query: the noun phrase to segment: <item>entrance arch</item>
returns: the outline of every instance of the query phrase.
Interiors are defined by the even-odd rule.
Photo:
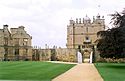
[[[82,54],[82,58],[84,63],[90,63],[90,57],[93,51],[91,48],[84,48],[84,50],[83,48],[81,52]]]

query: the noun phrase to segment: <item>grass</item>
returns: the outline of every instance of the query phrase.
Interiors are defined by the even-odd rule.
[[[0,80],[31,80],[35,81],[33,80],[47,81],[51,81],[51,79],[52,79],[68,70],[74,66],[74,64],[64,64],[44,62],[30,62],[26,61],[28,62],[0,62]]]
[[[95,63],[95,65],[97,69],[101,75],[104,80],[105,81],[125,81],[125,63]]]

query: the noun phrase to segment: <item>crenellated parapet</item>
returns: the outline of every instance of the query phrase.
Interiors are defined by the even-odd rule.
[[[70,21],[70,25],[77,24],[105,24],[104,19],[105,21],[104,16],[100,16],[99,13],[97,16],[93,16],[93,20],[90,19],[87,15],[83,18],[77,18],[74,20],[72,19],[68,21]]]
[[[86,44],[90,43],[91,45],[89,46],[93,46],[94,45],[96,40],[98,39],[97,36],[97,32],[105,30],[105,21],[104,16],[100,16],[100,14],[97,14],[97,16],[93,16],[93,19],[90,19],[87,15],[83,18],[76,18],[75,20],[71,19],[70,22],[70,23],[67,27],[67,48],[83,48],[83,50],[85,46],[86,48]],[[87,47],[89,47],[88,45]]]

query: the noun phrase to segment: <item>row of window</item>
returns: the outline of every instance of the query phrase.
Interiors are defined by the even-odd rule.
[[[14,39],[15,45],[19,45],[19,40],[21,39],[18,38],[16,38]],[[26,39],[25,37],[23,40],[23,45],[27,45],[28,41],[27,37]],[[7,39],[9,38],[4,38],[4,44],[7,45],[8,45],[9,40]]]

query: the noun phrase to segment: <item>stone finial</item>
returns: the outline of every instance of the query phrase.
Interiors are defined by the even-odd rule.
[[[81,24],[81,18],[79,18],[79,24]]]
[[[45,49],[47,49],[47,44],[45,44]]]
[[[84,23],[87,24],[91,23],[91,22],[90,18],[86,15],[86,17],[84,19]]]
[[[100,14],[98,13],[96,17],[98,18],[96,19],[100,19]]]
[[[93,16],[93,22],[95,20],[95,16]]]
[[[70,21],[70,24],[74,24],[74,20],[72,20],[72,18],[68,21]]]
[[[22,26],[19,26],[20,29],[24,29],[26,27]]]
[[[83,25],[84,23],[84,17],[83,19]]]
[[[78,18],[76,18],[76,24],[78,24]]]
[[[87,21],[91,19],[87,16],[87,15],[86,13],[86,17],[83,19]]]
[[[104,18],[104,16],[101,17]]]

